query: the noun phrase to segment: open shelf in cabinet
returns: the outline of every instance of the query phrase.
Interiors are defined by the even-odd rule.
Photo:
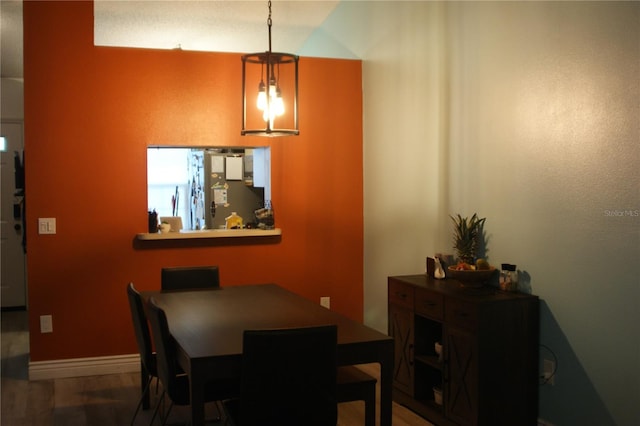
[[[438,356],[430,356],[416,355],[415,357],[415,361],[429,366],[435,369],[442,370],[442,363],[439,358]]]
[[[436,343],[442,344],[443,329],[441,322],[419,315],[415,315],[414,321],[415,327],[415,358],[428,365],[440,369],[442,355],[437,355],[435,348]]]
[[[443,376],[440,368],[435,368],[427,364],[419,363],[415,363],[415,388],[414,399],[421,401],[430,401],[434,403],[434,388],[438,388],[442,390],[443,384]]]

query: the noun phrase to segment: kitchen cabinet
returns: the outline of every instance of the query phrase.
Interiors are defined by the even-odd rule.
[[[438,426],[533,425],[537,424],[539,303],[536,296],[521,293],[507,292],[488,286],[479,289],[463,287],[459,282],[452,279],[436,280],[425,275],[409,275],[388,277],[389,333],[394,338],[395,352],[394,379],[394,400],[410,408]],[[437,404],[434,397],[434,388],[442,391],[442,403]],[[441,354],[436,353],[436,343],[442,345]]]

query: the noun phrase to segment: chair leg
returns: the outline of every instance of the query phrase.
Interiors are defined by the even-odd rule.
[[[372,392],[368,392],[364,402],[365,404],[365,426],[375,426],[376,408],[376,404],[375,387]]]
[[[143,400],[143,404],[142,406],[145,411],[150,407],[150,399],[148,394],[145,394],[145,390],[148,388],[150,381],[152,377],[148,372],[141,359],[140,364],[140,377],[141,391],[143,396],[144,396]]]
[[[160,408],[163,402],[165,394],[165,393],[164,389],[161,395],[160,394],[160,399],[157,404],[150,422],[149,425],[152,426],[154,422]],[[161,420],[163,416],[161,413]]]
[[[338,402],[364,401],[364,426],[375,426],[376,408],[376,379],[360,370],[356,367],[350,366],[348,367],[340,367],[338,371],[338,387],[337,398]]]
[[[131,426],[133,426],[138,414],[141,407],[145,402],[146,401],[148,407],[148,395],[152,379],[152,377],[149,377],[145,386],[142,392],[142,394],[137,405],[136,409],[131,421]]]
[[[166,426],[169,416],[173,407],[173,402],[169,401],[169,406],[163,420],[162,425],[162,426]]]

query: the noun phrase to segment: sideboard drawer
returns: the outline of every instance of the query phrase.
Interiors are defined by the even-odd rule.
[[[414,309],[414,288],[412,285],[393,280],[390,279],[388,289],[389,287],[389,303],[402,306],[412,310]]]
[[[478,325],[477,308],[476,304],[461,302],[463,301],[448,298],[446,303],[445,314],[446,320],[449,324],[457,326],[468,330],[475,331]]]
[[[444,299],[442,294],[438,294],[421,288],[416,288],[415,301],[415,309],[416,313],[425,315],[435,319],[441,320],[443,317],[443,313]]]

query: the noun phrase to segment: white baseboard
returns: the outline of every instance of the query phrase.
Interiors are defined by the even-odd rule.
[[[140,358],[139,354],[131,354],[129,355],[105,356],[101,357],[81,358],[32,362],[29,363],[29,380],[45,380],[63,378],[135,372],[140,372]]]

